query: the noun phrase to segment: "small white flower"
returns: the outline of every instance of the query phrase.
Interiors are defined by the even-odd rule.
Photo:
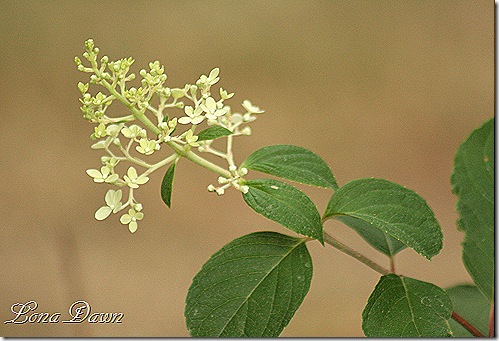
[[[113,191],[115,190],[108,190],[105,196],[105,201],[107,205],[100,208],[95,212],[95,219],[100,220],[104,220],[109,216],[111,212],[116,213],[121,209],[122,205],[121,201],[122,195],[122,190]]]
[[[199,140],[198,139],[198,136],[194,135],[192,129],[188,130],[184,137],[187,144],[188,144],[194,147],[199,147],[199,143],[195,141]]]
[[[178,123],[183,124],[192,124],[196,125],[202,122],[205,118],[202,114],[203,109],[202,111],[201,107],[196,107],[198,108],[194,109],[190,106],[184,106],[184,111],[187,116],[182,117],[178,119]]]
[[[94,132],[91,136],[92,139],[96,139],[101,138],[107,136],[106,128],[105,124],[101,123],[96,127],[94,128]]]
[[[134,167],[129,167],[128,172],[127,170],[127,175],[124,176],[124,180],[129,187],[134,189],[139,188],[139,185],[146,184],[149,180],[148,176],[142,175],[138,176],[136,171]]]
[[[132,139],[139,137],[145,138],[147,134],[146,130],[137,125],[132,125],[129,127],[125,127],[121,129],[121,133],[127,138]]]
[[[118,174],[111,174],[111,168],[108,166],[102,166],[100,170],[101,171],[99,171],[95,169],[90,169],[86,170],[86,173],[93,178],[94,182],[98,183],[102,183],[104,182],[109,183],[113,183],[120,178]]]
[[[137,221],[142,220],[144,216],[145,215],[141,212],[137,212],[133,209],[129,209],[128,214],[123,214],[125,215],[121,216],[120,221],[123,224],[128,225],[129,231],[132,233],[136,232],[138,225]]]
[[[225,90],[221,88],[220,89],[220,97],[224,100],[232,98],[234,95],[234,93],[230,93],[230,94]]]
[[[254,105],[248,100],[244,100],[242,104],[242,105],[249,113],[253,114],[257,114],[264,113],[264,110],[260,109],[259,107]]]
[[[141,153],[146,155],[150,155],[154,153],[154,151],[159,150],[160,148],[160,144],[156,143],[158,142],[154,140],[149,140],[146,138],[141,138],[139,142],[139,146],[136,146],[136,150]]]
[[[227,113],[227,109],[223,108],[222,106],[222,109],[212,97],[208,97],[207,99],[206,97],[205,103],[200,106],[202,109],[206,114],[205,117],[211,120],[215,120],[219,117],[224,115]]]

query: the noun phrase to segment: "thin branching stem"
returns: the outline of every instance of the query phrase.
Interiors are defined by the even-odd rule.
[[[383,275],[387,275],[391,273],[391,271],[378,264],[365,256],[354,250],[348,246],[339,241],[324,231],[324,242],[328,244],[342,252],[358,260],[377,272]]]

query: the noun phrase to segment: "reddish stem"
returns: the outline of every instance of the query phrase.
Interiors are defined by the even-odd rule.
[[[495,306],[492,302],[489,317],[489,337],[494,337],[495,335]]]
[[[395,268],[395,262],[394,257],[390,257],[390,271],[393,273],[395,273],[396,269]]]
[[[453,310],[452,314],[452,318],[461,325],[473,335],[473,336],[478,337],[486,337],[470,323],[462,317],[455,312]]]

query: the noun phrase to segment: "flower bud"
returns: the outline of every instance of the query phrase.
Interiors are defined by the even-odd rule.
[[[218,183],[221,184],[225,184],[229,182],[230,181],[226,178],[221,176],[218,179]]]
[[[242,135],[251,135],[251,131],[252,132],[250,127],[246,127],[242,129],[241,132]]]

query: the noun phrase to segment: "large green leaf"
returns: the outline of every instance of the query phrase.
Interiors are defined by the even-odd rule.
[[[272,232],[257,232],[235,239],[212,256],[195,277],[187,295],[185,313],[188,331],[194,337],[277,337],[289,322],[302,302],[309,289],[312,276],[312,262],[304,240]]]
[[[366,336],[371,337],[443,337],[452,335],[448,320],[452,313],[452,303],[444,290],[432,284],[406,277],[391,274],[381,277],[369,299],[362,315],[363,319],[362,327]]]
[[[162,199],[168,207],[171,207],[171,199],[173,182],[174,178],[174,174],[176,163],[177,162],[173,162],[169,167],[164,176],[162,181],[161,188],[161,195]]]
[[[330,169],[324,161],[318,156],[312,152],[303,148],[291,145],[275,145],[261,148],[253,153],[242,163],[241,167],[258,171],[301,183],[320,187],[336,189],[338,188],[336,181]]]
[[[199,132],[197,141],[212,140],[222,137],[231,135],[234,133],[233,132],[223,127],[219,126],[212,126],[200,132]]]
[[[466,233],[463,245],[463,263],[477,286],[481,289],[489,300],[493,300],[494,274],[494,183],[494,119],[491,119],[480,128],[474,131],[460,147],[456,155],[454,163],[454,170],[451,180],[453,191],[458,197],[457,207],[460,217],[458,224],[459,228]]]
[[[283,182],[271,179],[258,179],[245,181],[245,183],[249,188],[248,193],[243,193],[243,197],[248,206],[269,219],[279,223],[288,228],[298,233],[318,240],[323,244],[323,230],[320,215],[315,205],[304,193],[292,186]]]
[[[481,291],[476,286],[468,285],[458,285],[446,290],[453,304],[453,310],[469,322],[484,335],[488,335],[488,324],[489,320],[490,304]],[[454,337],[471,337],[474,336],[458,323],[454,320],[450,320],[450,324]]]
[[[351,181],[343,186],[334,193],[329,202],[323,219],[333,218],[341,220],[357,231],[375,247],[386,254],[392,255],[404,248],[399,244],[389,238],[384,239],[374,232],[367,232],[369,228],[378,229],[385,234],[412,248],[417,252],[429,259],[441,251],[443,238],[440,226],[436,220],[432,211],[423,199],[413,191],[399,185],[386,180],[370,178]],[[363,221],[354,223],[354,218]]]

